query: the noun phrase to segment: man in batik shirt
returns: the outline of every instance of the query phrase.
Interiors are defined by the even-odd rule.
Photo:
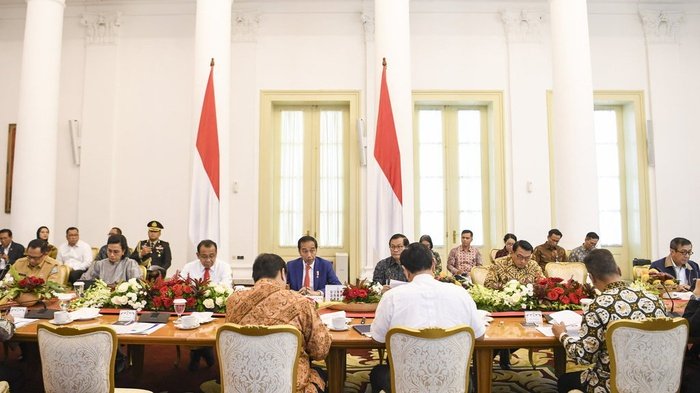
[[[553,325],[553,333],[563,345],[569,358],[582,365],[593,364],[592,368],[580,372],[568,373],[559,377],[558,388],[561,393],[576,389],[591,393],[610,392],[610,360],[606,344],[604,340],[609,322],[622,319],[641,320],[666,316],[665,307],[659,298],[651,294],[629,288],[621,278],[621,273],[610,251],[603,249],[597,249],[590,252],[584,261],[594,286],[601,291],[584,315],[580,332],[580,339],[571,337],[566,332],[566,328],[563,324]]]
[[[566,250],[558,245],[558,244],[562,237],[562,233],[557,229],[551,229],[544,244],[539,245],[535,248],[533,257],[539,264],[541,269],[544,271],[545,267],[548,262],[563,262],[567,261]]]
[[[252,290],[236,292],[228,299],[226,321],[243,325],[270,325],[288,324],[294,326],[301,332],[303,339],[303,347],[298,365],[296,393],[316,393],[325,391],[325,381],[316,370],[311,368],[310,359],[319,360],[324,360],[330,350],[331,336],[315,310],[313,303],[303,296],[293,291],[286,289],[286,264],[280,256],[273,254],[261,254],[255,260],[253,266],[253,277],[255,284]]]
[[[473,239],[473,232],[467,229],[462,231],[461,236],[461,244],[450,251],[447,261],[447,268],[453,275],[468,275],[473,267],[482,265],[482,259],[479,250],[471,246],[471,243]]]
[[[594,232],[589,232],[586,236],[584,242],[580,247],[574,248],[568,258],[570,262],[583,262],[586,256],[594,249],[595,249],[599,240],[599,236]]]
[[[532,244],[525,240],[521,240],[513,244],[513,254],[504,258],[499,259],[489,266],[489,270],[483,286],[493,289],[500,289],[507,283],[512,280],[517,280],[522,284],[533,283],[539,278],[543,276],[542,271],[538,264],[535,260],[531,259],[533,250]]]

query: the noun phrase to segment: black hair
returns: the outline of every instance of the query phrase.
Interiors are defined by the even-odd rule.
[[[504,237],[503,239],[504,243],[508,241],[506,240],[512,239],[517,242],[518,241],[517,236],[511,233],[507,233]]]
[[[563,236],[561,232],[561,231],[557,230],[559,229],[554,228],[556,229],[551,229],[548,233],[548,237],[552,237],[550,236],[555,235],[562,237]]]
[[[307,235],[305,235],[300,238],[297,243],[299,252],[301,248],[301,244],[305,242],[311,241],[314,243],[314,247],[317,248],[318,248],[318,244],[316,239],[314,237]]]
[[[513,246],[513,252],[514,252],[519,249],[523,249],[523,250],[532,252],[533,251],[533,247],[528,241],[524,240],[520,240],[516,242],[515,242]]]
[[[584,259],[584,263],[589,274],[597,280],[602,280],[614,275],[620,275],[620,271],[611,252],[606,249],[593,249]]]
[[[217,245],[214,241],[207,239],[200,241],[197,246],[197,253],[199,253],[200,252],[202,247],[211,247],[213,246],[218,252],[218,248]]]
[[[113,235],[108,237],[107,244],[119,244],[125,254],[128,252],[128,246],[126,237],[122,235]]]
[[[256,257],[252,267],[252,276],[254,281],[256,282],[261,279],[266,278],[276,278],[280,271],[286,271],[286,265],[283,259],[279,255],[268,253],[262,253]]]
[[[427,235],[422,235],[419,240],[420,243],[424,242],[422,241],[427,241],[429,244],[430,246],[429,247],[432,251],[434,244],[433,246],[433,242],[431,236],[426,234]]]
[[[414,273],[426,270],[431,268],[433,259],[433,255],[432,252],[420,243],[410,243],[407,247],[401,254],[400,259],[401,265],[406,268],[409,272]]]
[[[32,239],[27,246],[27,249],[31,249],[30,248],[34,249],[39,248],[42,254],[48,253],[48,244],[49,243],[44,240],[40,239]]]
[[[391,241],[402,238],[404,247],[407,247],[410,243],[406,236],[400,233],[395,233],[397,234],[392,235],[389,241],[389,244],[391,244]]]

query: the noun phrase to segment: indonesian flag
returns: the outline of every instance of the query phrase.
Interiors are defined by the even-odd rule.
[[[197,136],[193,164],[190,211],[189,228],[189,237],[194,245],[205,239],[209,239],[218,243],[220,234],[219,205],[219,190],[220,159],[213,77],[214,60],[212,59],[209,77],[205,92]]]
[[[376,220],[375,261],[388,255],[389,251],[389,239],[395,233],[399,233],[403,231],[402,199],[401,158],[386,78],[386,60],[384,59],[379,101],[376,135],[374,150],[374,156],[380,170],[377,177],[376,200]]]

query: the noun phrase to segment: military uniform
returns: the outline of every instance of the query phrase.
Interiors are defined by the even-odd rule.
[[[160,239],[153,241],[146,239],[138,242],[129,258],[136,260],[141,265],[149,269],[149,276],[153,277],[157,276],[159,271],[162,277],[166,276],[167,270],[171,265],[172,256],[169,243]],[[163,227],[161,223],[155,220],[146,224],[150,232],[154,230],[161,231]],[[145,247],[151,247],[151,253],[141,255],[141,250]]]

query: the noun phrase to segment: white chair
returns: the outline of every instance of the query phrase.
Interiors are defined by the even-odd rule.
[[[470,277],[473,284],[478,284],[483,285],[487,276],[489,271],[489,267],[479,266],[474,266],[470,271]]]
[[[118,349],[116,332],[107,326],[99,326],[82,329],[63,327],[55,327],[44,324],[39,324],[37,332],[37,336],[41,359],[44,390],[48,393],[125,393],[129,392],[138,393],[152,393],[148,390],[136,389],[124,389],[114,388],[114,373],[116,354]]]
[[[688,336],[688,323],[686,319],[680,318],[659,318],[641,321],[625,320],[618,320],[610,323],[606,332],[606,342],[610,358],[611,380],[611,392],[638,393],[652,392],[657,393],[670,393],[679,391],[684,357]]]
[[[438,392],[447,393],[460,393],[468,391],[470,362],[472,357],[475,337],[472,328],[465,325],[461,325],[447,330],[439,328],[428,328],[420,330],[399,327],[391,328],[387,334],[386,343],[391,375],[392,392],[411,393]]]
[[[566,280],[572,279],[580,283],[586,283],[587,275],[588,273],[585,264],[581,262],[548,262],[545,266],[545,275],[548,277],[557,277]]]
[[[221,384],[222,392],[258,393],[292,393],[296,392],[297,369],[302,347],[302,336],[298,329],[290,325],[266,326],[244,326],[233,324],[224,324],[217,330],[216,347],[220,366]]]

